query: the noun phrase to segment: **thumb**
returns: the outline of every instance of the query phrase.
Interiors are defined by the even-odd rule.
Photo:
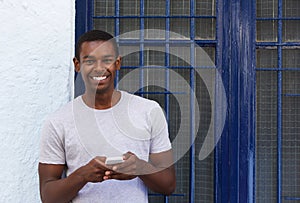
[[[135,155],[135,154],[129,151],[127,153],[123,154],[123,159],[125,160],[129,159],[130,156]]]

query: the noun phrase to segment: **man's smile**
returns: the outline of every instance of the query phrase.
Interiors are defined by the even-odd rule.
[[[95,76],[91,78],[94,80],[99,81],[105,80],[105,79],[109,77],[107,76],[98,76],[100,77]]]

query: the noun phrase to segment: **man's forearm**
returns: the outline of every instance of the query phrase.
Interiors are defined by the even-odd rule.
[[[55,180],[50,180],[46,182],[41,192],[41,198],[43,203],[65,203],[71,201],[78,193],[84,186],[86,183],[83,178],[79,176],[75,173],[73,173],[68,177],[63,179]]]
[[[142,175],[139,176],[139,177],[145,184],[148,188],[155,192],[157,192],[165,195],[169,195],[173,193],[175,189],[176,185],[175,171],[174,166],[169,166],[171,167],[161,170],[155,170],[158,171],[153,173]]]

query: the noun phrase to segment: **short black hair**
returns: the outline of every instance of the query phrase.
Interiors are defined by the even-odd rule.
[[[76,56],[77,60],[80,60],[80,56],[81,46],[84,42],[99,41],[109,41],[112,43],[115,50],[116,56],[117,58],[119,55],[119,53],[118,46],[114,37],[110,34],[104,31],[100,30],[91,30],[89,31],[88,31],[82,35],[80,37],[78,41],[77,42],[75,50],[75,58]]]

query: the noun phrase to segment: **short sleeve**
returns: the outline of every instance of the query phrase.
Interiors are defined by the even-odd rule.
[[[169,137],[168,128],[165,116],[161,107],[157,104],[157,106],[151,110],[150,114],[151,128],[151,144],[150,153],[158,153],[166,151],[171,149],[171,145]]]
[[[49,119],[45,121],[41,131],[40,150],[39,162],[41,163],[52,164],[66,164],[65,155],[63,138],[63,131],[57,126],[55,127],[52,122]]]

